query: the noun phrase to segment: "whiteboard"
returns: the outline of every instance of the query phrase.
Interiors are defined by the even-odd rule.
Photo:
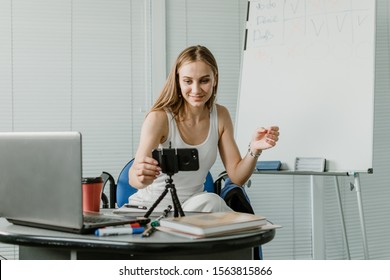
[[[236,139],[243,155],[247,153],[247,146],[256,127],[280,126],[280,140],[274,148],[263,152],[260,160],[281,160],[283,169],[294,170],[295,159],[301,157],[326,158],[328,171],[367,172],[372,168],[373,156],[373,139],[375,51],[375,0],[369,0],[312,0],[266,0],[248,1],[248,12],[245,43],[242,60],[240,86],[236,119]]]

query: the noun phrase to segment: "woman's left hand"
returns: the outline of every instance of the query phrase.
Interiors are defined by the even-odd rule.
[[[275,146],[277,141],[279,140],[279,127],[277,126],[272,126],[268,128],[258,128],[253,135],[250,145],[250,148],[252,152],[257,154],[261,152],[263,150],[271,148]]]

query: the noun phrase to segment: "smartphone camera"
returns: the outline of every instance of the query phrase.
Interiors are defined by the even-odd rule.
[[[163,173],[170,174],[174,174],[180,171],[195,171],[199,169],[199,165],[198,150],[194,148],[180,148],[176,149],[170,148],[165,148],[163,149],[157,149],[153,150],[152,154],[153,158],[157,160],[161,168]]]

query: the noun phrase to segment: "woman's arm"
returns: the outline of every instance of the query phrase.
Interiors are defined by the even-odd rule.
[[[241,186],[249,179],[253,172],[259,156],[263,150],[271,148],[276,145],[279,137],[279,128],[275,126],[266,129],[264,128],[260,128],[256,129],[250,140],[247,154],[242,158],[234,138],[233,124],[229,112],[225,107],[218,105],[219,135],[219,150],[221,158],[230,179],[236,184]]]
[[[129,171],[129,183],[134,187],[139,189],[150,185],[160,173],[161,170],[156,160],[152,158],[152,150],[158,147],[159,144],[165,141],[168,130],[168,121],[166,113],[163,111],[152,111],[146,117],[142,126],[139,145],[136,153],[134,162]]]

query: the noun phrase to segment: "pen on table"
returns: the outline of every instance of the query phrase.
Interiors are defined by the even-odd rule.
[[[128,225],[132,228],[137,228],[141,227],[141,224],[137,222],[133,223],[131,223]]]
[[[95,236],[103,237],[104,236],[113,236],[131,234],[139,234],[144,232],[144,228],[142,227],[137,227],[131,228],[133,227],[108,227],[104,228],[101,228],[96,230],[95,232]]]
[[[148,237],[152,235],[156,230],[157,229],[153,226],[148,227],[144,232],[143,230],[142,237]]]
[[[172,207],[173,206],[169,205],[168,206],[159,217],[152,222],[151,225],[153,227],[159,226],[159,221],[167,216],[170,211],[171,211]]]
[[[133,208],[146,210],[148,208],[145,206],[139,205],[135,205],[125,204],[124,206],[128,208]]]
[[[128,227],[133,228],[138,228],[143,226],[138,222],[130,222],[132,223],[121,225],[117,225],[106,227],[103,228],[124,228],[128,226]]]
[[[159,226],[159,221],[168,215],[169,212],[171,211],[172,207],[173,206],[169,205],[168,206],[158,218],[152,222],[151,221],[150,227],[149,227],[142,233],[142,237],[149,237],[156,231],[156,227]]]

